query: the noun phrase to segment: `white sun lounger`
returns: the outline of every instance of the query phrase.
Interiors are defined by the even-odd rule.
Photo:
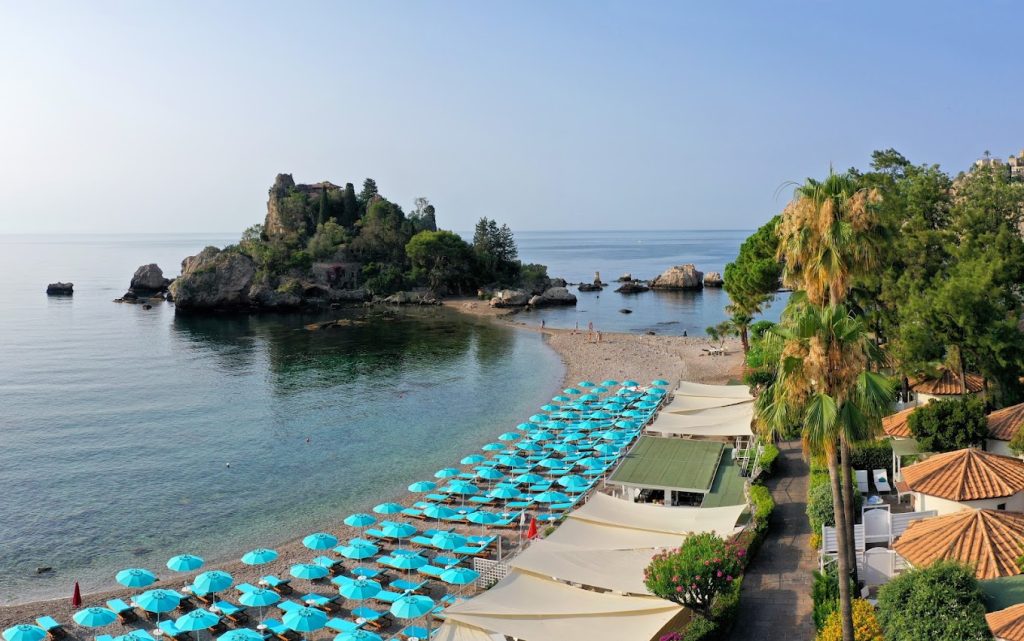
[[[878,492],[883,493],[891,493],[892,488],[887,478],[887,470],[885,469],[872,470],[872,474],[875,486]]]
[[[855,476],[858,488],[862,495],[869,493],[868,470],[855,470]]]

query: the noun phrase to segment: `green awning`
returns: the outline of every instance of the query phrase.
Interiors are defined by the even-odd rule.
[[[1019,603],[1024,603],[1024,574],[1006,577],[978,581],[982,592],[986,608],[990,612],[1003,609]]]
[[[641,436],[634,447],[628,452],[607,482],[631,487],[703,493],[709,492],[726,447],[720,442]]]
[[[911,438],[905,439],[893,439],[891,441],[893,453],[898,456],[915,455],[921,453],[917,441]]]

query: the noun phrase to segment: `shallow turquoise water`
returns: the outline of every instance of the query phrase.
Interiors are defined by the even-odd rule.
[[[531,414],[557,389],[563,370],[557,357],[537,336],[439,312],[319,332],[302,329],[316,317],[289,316],[214,318],[177,317],[169,304],[148,309],[109,302],[123,292],[136,265],[156,261],[173,275],[178,260],[209,243],[224,245],[232,238],[186,236],[0,237],[0,478],[0,604],[66,594],[75,579],[87,591],[109,585],[114,571],[131,564],[159,568],[171,553],[190,552],[216,559],[309,532],[318,524],[367,508],[459,458]],[[76,291],[74,298],[46,298],[45,283],[73,279]],[[55,574],[38,578],[32,571],[39,565],[54,566]]]

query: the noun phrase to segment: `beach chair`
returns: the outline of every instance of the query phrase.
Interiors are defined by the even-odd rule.
[[[872,471],[873,480],[877,491],[880,493],[891,493],[892,489],[887,477],[887,469],[877,469]]]
[[[137,614],[132,607],[120,599],[111,599],[106,602],[107,607],[116,613],[120,622],[125,623],[132,622],[138,618]]]
[[[36,624],[41,628],[46,631],[48,637],[52,639],[60,638],[66,635],[66,632],[60,623],[50,616],[41,616],[36,619]]]
[[[340,633],[353,632],[359,628],[359,625],[351,621],[342,618],[334,617],[327,621],[326,627],[336,631]]]
[[[331,578],[330,581],[333,584],[339,587],[339,588],[350,583],[354,582],[355,579],[348,576],[342,575],[338,575],[338,576]]]
[[[282,600],[275,605],[284,613],[296,611],[301,609],[305,607],[305,604],[301,604],[295,601],[289,600]]]
[[[406,516],[420,519],[424,518],[422,510],[414,508],[404,508],[401,513]]]
[[[463,557],[459,557],[443,555],[440,554],[435,556],[434,563],[443,567],[446,569],[456,566],[466,559]]]
[[[413,593],[420,591],[427,585],[427,581],[414,582],[404,579],[396,579],[389,584],[389,588],[393,590],[402,592]]]
[[[175,641],[183,641],[190,638],[188,632],[177,628],[173,620],[167,619],[159,622],[158,627],[162,632],[164,636]]]
[[[335,576],[345,569],[341,561],[336,559],[321,555],[311,559],[314,564],[319,565],[328,569],[331,576]]]
[[[302,602],[327,612],[333,611],[339,608],[337,602],[341,595],[330,597],[315,593],[310,593],[305,595],[301,598]]]
[[[375,539],[386,539],[386,538],[381,530],[376,528],[370,528],[365,531],[365,535],[369,537],[373,537]]]
[[[417,572],[429,577],[436,579],[440,578],[441,574],[446,570],[446,568],[435,566],[436,565],[427,564],[417,569]]]
[[[466,545],[455,549],[454,552],[462,555],[478,557],[486,554],[489,547],[489,545],[483,545],[475,546],[466,544]]]
[[[261,581],[266,583],[268,587],[282,595],[292,593],[293,589],[290,584],[291,583],[290,579],[281,579],[274,575],[268,575],[261,578]]]
[[[420,626],[410,625],[402,629],[399,633],[400,637],[406,639],[412,638],[421,639],[428,639],[431,634],[426,628]]]
[[[410,541],[417,544],[426,547],[432,547],[431,539],[432,538],[428,536],[418,535],[411,538]]]
[[[95,641],[114,641],[114,637],[111,635],[105,634],[103,635],[96,635],[95,637]]]
[[[241,594],[255,590],[259,588],[248,583],[241,583],[234,586],[237,591]]]
[[[855,476],[858,488],[861,494],[865,494],[869,493],[868,473],[867,470],[855,470]]]
[[[266,626],[266,630],[274,636],[282,641],[294,641],[299,638],[299,634],[283,625],[278,619],[267,619],[262,622],[262,625]]]
[[[394,603],[404,595],[403,593],[386,590],[382,590],[373,597],[374,599],[390,605]]]
[[[220,611],[221,616],[229,621],[238,625],[244,624],[249,619],[245,607],[223,600],[217,600],[214,604]]]
[[[381,574],[381,570],[361,565],[351,569],[350,574],[354,577],[364,577],[372,579]]]
[[[389,612],[381,612],[365,606],[352,609],[352,615],[365,621],[364,625],[376,630],[380,630],[391,625],[393,619]]]

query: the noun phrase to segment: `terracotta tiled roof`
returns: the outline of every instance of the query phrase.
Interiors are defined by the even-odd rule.
[[[974,566],[976,575],[980,580],[1021,574],[1017,561],[1024,553],[1024,514],[1006,511],[965,509],[948,515],[924,519],[912,523],[893,545],[893,549],[911,564],[917,567],[924,567],[937,560],[946,559],[954,560]]]
[[[917,408],[914,406],[893,414],[882,419],[882,427],[884,432],[889,436],[896,438],[911,438],[912,434],[909,427],[908,420],[909,416]]]
[[[903,468],[901,476],[911,490],[955,501],[964,501],[1011,496],[1024,490],[1024,461],[1018,459],[969,448],[935,455],[921,462]]]
[[[989,437],[993,439],[1006,441],[1010,441],[1024,423],[1024,403],[1012,406],[991,413],[987,416],[988,421]]]
[[[959,374],[944,368],[938,378],[925,379],[914,383],[911,388],[917,392],[935,396],[946,395],[960,395],[964,392]],[[965,377],[967,381],[967,392],[972,393],[980,393],[984,388],[983,378],[979,375],[967,373]]]
[[[1008,641],[1024,641],[1024,604],[1017,604],[1005,609],[986,614],[986,620],[994,637]]]

